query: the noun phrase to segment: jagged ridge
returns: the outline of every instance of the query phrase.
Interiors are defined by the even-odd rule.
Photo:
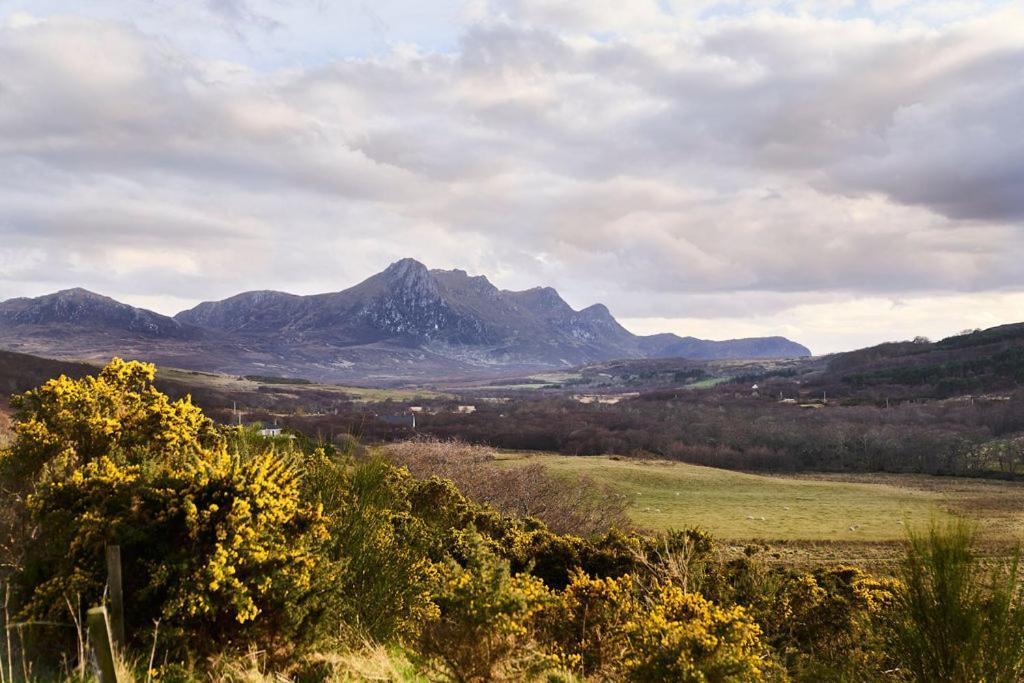
[[[713,342],[670,334],[637,336],[622,327],[601,303],[576,312],[549,286],[520,291],[499,290],[484,276],[471,276],[461,270],[430,270],[414,259],[403,259],[355,286],[339,292],[305,296],[273,291],[250,291],[219,301],[206,302],[169,318],[81,290],[69,290],[37,299],[16,299],[0,304],[0,343],[28,351],[20,342],[26,335],[69,358],[69,330],[76,330],[73,347],[95,356],[119,352],[128,335],[134,348],[185,366],[241,371],[276,369],[317,379],[361,376],[439,376],[447,373],[480,372],[493,373],[528,368],[562,367],[620,358],[688,357],[696,359],[790,357],[809,355],[808,349],[781,337]],[[169,343],[179,339],[202,339],[202,344],[189,347]],[[119,332],[112,337],[98,334],[102,330]],[[94,336],[80,334],[81,330],[97,331]]]

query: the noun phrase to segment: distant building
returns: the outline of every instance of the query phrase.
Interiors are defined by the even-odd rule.
[[[751,396],[754,397],[758,397],[759,395],[759,386],[755,383],[751,388]]]
[[[456,412],[460,414],[471,414],[476,412],[476,406],[472,405],[460,405],[456,407]]]
[[[282,436],[282,428],[276,425],[267,425],[260,422],[258,432],[260,436],[267,437],[278,437]]]
[[[571,398],[583,404],[593,404],[614,405],[626,399],[638,397],[640,392],[627,392],[619,394],[585,394],[575,395]]]

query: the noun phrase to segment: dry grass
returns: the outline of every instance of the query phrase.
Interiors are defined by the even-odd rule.
[[[387,445],[383,450],[386,457],[397,464],[406,466],[412,474],[419,478],[438,476],[452,480],[470,500],[490,504],[503,514],[520,518],[535,517],[543,521],[555,532],[587,536],[603,532],[611,528],[627,529],[632,525],[626,513],[630,501],[610,487],[583,474],[569,478],[552,475],[543,464],[534,464],[519,468],[503,468],[495,466],[497,455],[493,450],[460,442],[425,439]]]
[[[11,418],[8,412],[9,409],[6,403],[0,401],[0,449],[8,447],[13,439],[13,428]]]
[[[428,681],[428,679],[417,672],[415,666],[402,654],[380,645],[367,645],[362,650],[339,654],[325,655],[321,657],[315,657],[314,661],[319,660],[329,667],[330,673],[328,680],[332,682],[387,682],[391,683]]]
[[[310,655],[299,667],[306,675],[272,670],[262,653],[255,651],[241,658],[215,663],[210,678],[231,683],[284,683],[297,679],[313,678],[329,683],[381,682],[396,683],[425,683],[428,679],[418,673],[416,668],[404,654],[381,645],[367,644],[357,650]]]

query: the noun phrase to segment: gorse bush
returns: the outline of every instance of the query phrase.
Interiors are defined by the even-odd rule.
[[[559,662],[585,676],[604,680],[671,681],[760,681],[775,667],[758,625],[742,606],[721,608],[697,593],[690,593],[672,583],[645,587],[642,582],[629,575],[616,578],[593,578],[578,570],[553,606],[544,615],[545,635],[554,646]]]
[[[625,625],[638,618],[640,608],[637,587],[633,578],[628,575],[617,578],[594,578],[577,569],[573,574],[570,582],[558,597],[558,602],[543,615],[546,635],[562,663],[586,676],[600,675],[605,678],[618,671],[628,644]]]
[[[666,586],[649,599],[650,611],[642,618],[627,624],[626,630],[630,648],[623,664],[623,669],[627,679],[641,682],[658,680],[700,683],[707,681],[757,681],[763,679],[768,668],[768,649],[760,638],[760,628],[739,605],[722,610],[698,594],[686,593],[676,586]]]
[[[528,646],[535,632],[534,621],[550,599],[550,592],[540,580],[528,574],[511,575],[508,564],[489,550],[484,540],[473,528],[458,536],[464,564],[449,560],[442,569],[444,576],[433,596],[439,612],[424,625],[418,648],[426,658],[436,661],[441,672],[459,682],[492,681],[499,672],[506,677],[520,677],[537,665]]]
[[[299,465],[291,458],[268,451],[244,460],[227,450],[227,440],[188,400],[171,403],[152,387],[154,367],[115,360],[96,377],[74,381],[63,377],[17,399],[16,441],[0,460],[4,487],[25,494],[16,498],[18,530],[13,548],[21,571],[15,576],[25,618],[65,618],[68,603],[79,596],[97,603],[105,587],[104,547],[115,543],[123,547],[125,591],[132,596],[132,614],[143,629],[155,619],[164,620],[163,641],[193,650],[274,635],[284,641],[297,635],[300,621],[291,619],[311,589],[319,556],[313,549],[326,538],[326,526],[319,510],[301,501]]]

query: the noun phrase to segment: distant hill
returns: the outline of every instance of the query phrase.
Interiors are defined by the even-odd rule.
[[[956,335],[936,342],[920,339],[915,341],[893,342],[825,357],[821,371],[806,380],[804,385],[828,387],[835,395],[846,394],[896,398],[905,397],[936,398],[1012,391],[1024,385],[1024,322]]]
[[[0,328],[52,329],[61,324],[73,328],[165,337],[189,338],[195,336],[198,331],[182,324],[169,317],[127,305],[80,288],[74,288],[35,298],[16,298],[0,303]]]
[[[470,276],[462,270],[430,270],[414,259],[403,259],[355,286],[339,292],[307,296],[271,291],[246,292],[220,301],[206,302],[169,318],[81,290],[68,290],[36,299],[16,299],[0,303],[0,347],[64,358],[100,359],[116,354],[171,364],[180,367],[244,374],[295,376],[323,381],[421,379],[457,376],[496,376],[515,372],[561,368],[619,358],[671,358],[714,359],[798,357],[810,355],[807,348],[781,337],[712,341],[666,334],[638,337],[622,327],[602,304],[575,311],[552,288],[540,287],[523,291],[499,290],[483,276]]]
[[[41,358],[25,354],[0,351],[0,401],[5,401],[10,395],[24,392],[39,386],[51,379],[63,375],[76,378],[95,373],[97,367],[81,363],[77,363]]]

